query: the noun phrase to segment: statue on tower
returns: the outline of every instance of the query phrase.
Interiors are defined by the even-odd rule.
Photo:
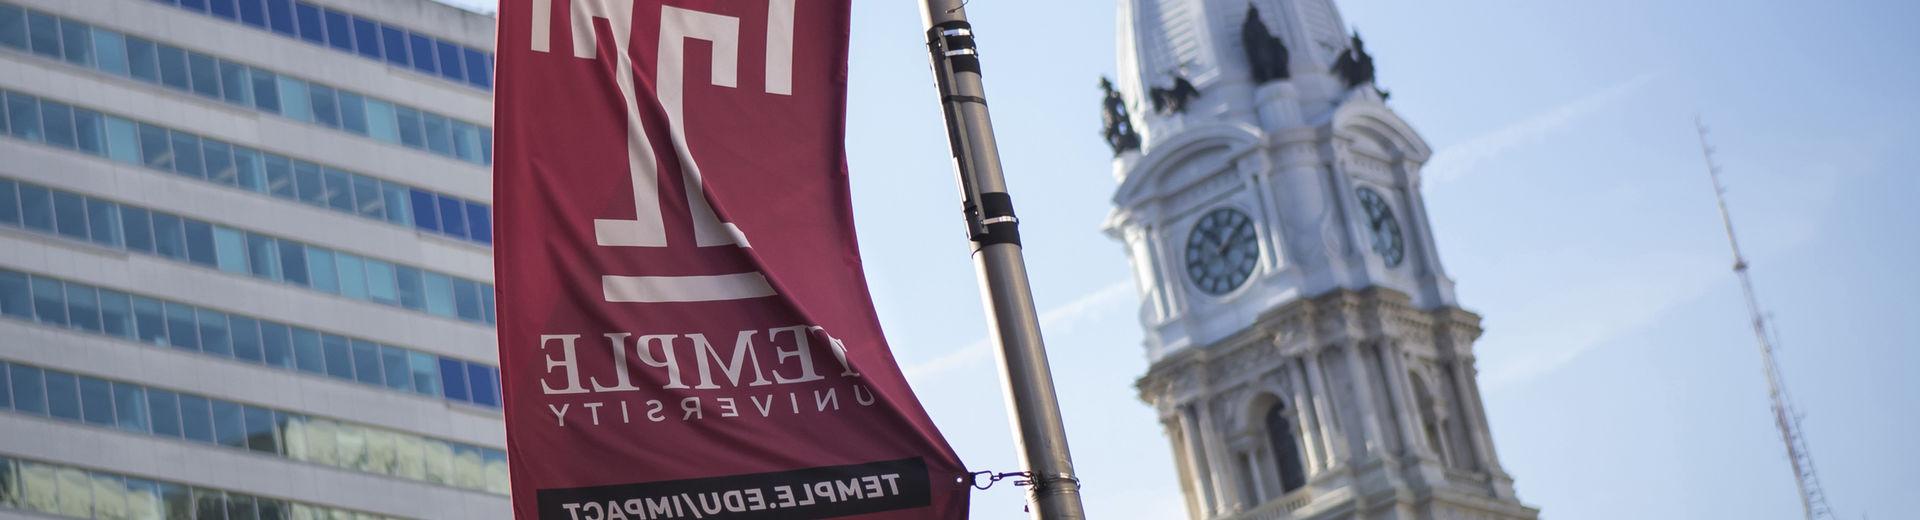
[[[1249,11],[1241,29],[1243,43],[1255,82],[1261,84],[1277,80],[1285,80],[1290,78],[1288,51],[1281,39],[1272,34],[1261,18],[1256,7],[1249,3]]]
[[[1133,126],[1125,101],[1115,89],[1108,78],[1102,77],[1099,84],[1104,91],[1103,110],[1104,137],[1116,156],[1130,150],[1138,150],[1141,145],[1141,137]]]
[[[1374,83],[1375,78],[1375,70],[1372,57],[1364,50],[1364,43],[1356,31],[1351,37],[1350,46],[1337,59],[1332,68],[1332,72],[1338,74],[1344,81],[1349,89],[1364,84]]]
[[[1150,98],[1156,112],[1164,115],[1172,113],[1183,113],[1190,99],[1200,97],[1200,91],[1182,75],[1175,74],[1173,78],[1173,85],[1169,88],[1154,87],[1149,90]]]

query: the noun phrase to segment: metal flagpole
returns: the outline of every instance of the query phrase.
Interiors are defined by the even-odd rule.
[[[964,0],[924,0],[922,10],[936,83],[940,94],[962,200],[964,218],[988,312],[992,339],[998,349],[1006,395],[1017,429],[1022,463],[1031,481],[1029,509],[1033,517],[1046,520],[1084,519],[1084,512],[1027,275],[1011,199],[1008,194],[991,125],[974,38],[963,7]]]

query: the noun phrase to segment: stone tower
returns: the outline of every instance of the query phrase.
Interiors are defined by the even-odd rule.
[[[1478,316],[1461,308],[1437,254],[1420,190],[1421,168],[1432,152],[1422,138],[1385,104],[1385,93],[1373,85],[1373,63],[1330,0],[1119,0],[1119,95],[1131,124],[1115,131],[1138,137],[1137,146],[1115,145],[1116,207],[1105,228],[1127,250],[1143,300],[1140,312],[1150,369],[1137,383],[1142,399],[1157,409],[1171,443],[1192,518],[1533,519],[1538,511],[1521,504],[1496,455],[1475,377],[1473,342],[1480,333]]]

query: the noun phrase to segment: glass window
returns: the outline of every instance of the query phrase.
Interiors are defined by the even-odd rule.
[[[182,91],[190,90],[190,78],[186,52],[179,48],[161,44],[156,44],[159,69],[159,76],[161,84]]]
[[[244,419],[246,447],[253,451],[265,453],[280,453],[279,440],[275,435],[274,426],[274,416],[271,410],[250,406],[243,408]]]
[[[287,369],[294,369],[294,359],[291,340],[288,327],[284,325],[263,320],[260,324],[260,330],[264,361],[267,365]]]
[[[411,210],[408,201],[408,191],[406,187],[390,183],[382,183],[381,190],[383,195],[386,218],[388,222],[404,226],[412,226]]]
[[[193,497],[189,488],[181,485],[165,483],[157,484],[161,507],[165,512],[165,519],[170,520],[193,520]]]
[[[341,252],[334,253],[339,277],[338,281],[341,295],[358,300],[365,300],[368,296],[362,259],[357,256]]]
[[[390,475],[397,474],[396,460],[397,458],[396,433],[375,428],[365,428],[364,432],[366,451],[366,462],[364,469],[371,472]]]
[[[210,404],[206,398],[181,393],[178,397],[180,408],[182,432],[188,440],[210,443],[215,442]]]
[[[123,163],[136,164],[142,164],[136,130],[136,126],[133,122],[116,117],[106,116],[105,121],[105,128],[107,149],[109,158]]]
[[[47,413],[46,395],[42,371],[38,368],[12,364],[7,366],[8,372],[8,382],[10,386],[14,410],[34,415],[43,415]]]
[[[374,385],[382,385],[384,376],[380,351],[380,346],[370,342],[356,339],[351,341],[351,348],[356,379],[363,383]]]
[[[311,98],[307,91],[307,84],[299,80],[280,75],[277,79],[278,96],[281,107],[280,114],[293,119],[306,122],[312,122],[312,113],[310,104]]]
[[[272,31],[290,36],[295,33],[295,26],[292,6],[290,0],[265,0],[268,25]]]
[[[258,278],[273,280],[279,280],[281,262],[278,257],[278,246],[273,238],[255,234],[248,233],[245,237],[249,273]]]
[[[364,471],[369,469],[366,450],[366,438],[364,428],[360,426],[346,423],[335,423],[335,441],[339,456],[338,465],[344,468]]]
[[[439,440],[421,438],[425,479],[429,482],[441,484],[453,484],[453,447],[447,443]]]
[[[452,142],[454,155],[463,160],[476,163],[482,162],[479,146],[479,135],[478,128],[468,123],[453,119],[452,124],[453,138]]]
[[[0,45],[11,47],[24,50],[28,48],[28,40],[25,16],[25,12],[20,8],[12,5],[0,4]]]
[[[164,518],[165,513],[157,485],[153,482],[132,478],[125,478],[125,495],[127,502],[127,513],[124,517],[130,520],[160,520]]]
[[[439,367],[436,357],[418,352],[408,352],[408,363],[410,370],[411,390],[416,393],[431,396],[437,396],[441,385],[439,379]]]
[[[54,226],[54,212],[51,192],[43,187],[25,184],[18,185],[23,225],[29,229],[47,233],[53,232]]]
[[[446,317],[455,317],[455,301],[452,280],[445,275],[431,272],[424,272],[424,284],[426,296],[426,310],[431,314]]]
[[[319,334],[311,330],[295,327],[291,329],[291,343],[296,362],[296,368],[304,372],[319,374],[325,373],[325,360]]]
[[[274,74],[260,69],[250,69],[250,79],[252,86],[251,90],[253,101],[253,106],[258,110],[275,113],[280,113],[281,109],[278,80]]]
[[[293,170],[295,182],[301,201],[316,206],[326,206],[327,197],[322,180],[321,169],[318,165],[301,161],[295,161]]]
[[[138,136],[143,164],[153,168],[172,171],[174,160],[170,147],[166,129],[160,128],[142,123],[138,125]]]
[[[467,82],[483,89],[491,89],[491,60],[489,54],[470,48],[463,49],[465,61],[465,74]]]
[[[395,266],[395,275],[400,306],[415,310],[425,310],[426,300],[421,271],[412,267],[402,266]]]
[[[510,493],[509,472],[505,453],[501,451],[482,449],[482,453],[486,482],[485,489],[490,492],[504,495]]]
[[[187,57],[192,90],[196,93],[209,98],[220,99],[220,75],[217,63],[212,57],[196,52],[188,52]]]
[[[265,9],[260,0],[239,0],[237,10],[240,21],[248,25],[260,28],[264,28],[267,26]]]
[[[236,63],[221,61],[219,65],[219,72],[223,97],[226,101],[244,106],[252,106],[251,87],[251,75],[248,68]]]
[[[381,55],[379,43],[379,33],[376,23],[356,16],[351,19],[351,24],[357,52],[362,56],[374,59],[380,59]]]
[[[68,319],[72,328],[97,333],[102,332],[98,293],[94,287],[69,282],[65,287]]]
[[[430,231],[440,232],[439,219],[437,214],[438,206],[433,193],[413,188],[410,192],[411,204],[413,211],[413,220],[417,227]]]
[[[182,304],[170,302],[165,302],[165,313],[169,335],[169,344],[176,348],[187,350],[198,350],[199,343],[197,322],[192,307]]]
[[[116,382],[111,384],[116,405],[115,412],[115,424],[121,429],[128,431],[148,434],[150,417],[145,389],[137,385]]]
[[[60,58],[60,45],[58,19],[50,15],[42,13],[29,11],[27,15],[27,22],[29,33],[29,47],[33,53],[56,59]]]
[[[231,337],[234,355],[238,359],[254,363],[259,363],[263,361],[262,340],[258,322],[253,319],[235,315],[229,315],[229,333]]]
[[[344,337],[324,333],[321,337],[321,344],[326,360],[326,374],[336,378],[353,380],[353,365],[349,340]]]
[[[216,255],[216,265],[222,271],[233,273],[245,274],[249,272],[248,267],[246,242],[244,232],[216,225],[213,229],[213,248]]]
[[[438,74],[438,69],[433,55],[434,51],[431,39],[424,35],[409,33],[408,39],[414,69],[431,74]]]
[[[320,124],[329,128],[338,128],[340,123],[337,100],[333,89],[324,85],[308,83],[313,114],[313,122]]]
[[[178,5],[198,13],[205,13],[207,0],[177,0]],[[165,0],[166,3],[174,3],[176,0]]]
[[[0,179],[0,224],[15,225],[20,225],[20,209],[17,188],[17,184],[12,181]]]
[[[198,264],[208,267],[216,267],[216,255],[212,235],[212,225],[206,222],[192,219],[182,219],[184,228],[189,262]]]
[[[471,402],[471,398],[466,379],[467,372],[464,362],[448,358],[439,358],[440,377],[442,381],[442,395],[451,400]]]
[[[37,142],[41,140],[43,136],[41,129],[38,99],[15,92],[6,92],[6,110],[9,122],[9,131],[14,137]]]
[[[221,400],[211,400],[211,406],[216,443],[226,446],[243,449],[247,448],[247,431],[242,412],[242,408],[239,404]]]
[[[195,510],[194,520],[225,520],[226,503],[223,491],[200,488],[191,488]]]
[[[176,131],[169,131],[169,138],[174,156],[174,171],[179,174],[197,178],[205,178],[205,171],[198,137],[192,134]]]
[[[104,132],[101,113],[77,107],[73,110],[73,126],[75,134],[77,148],[81,151],[90,155],[105,156]]]
[[[385,58],[391,64],[407,67],[410,63],[410,56],[407,50],[406,34],[402,30],[389,26],[381,25],[380,34],[383,45]]]
[[[457,313],[460,318],[467,321],[484,321],[484,314],[480,306],[477,283],[464,279],[456,277],[452,279]]]
[[[124,37],[117,32],[96,28],[92,32],[93,45],[98,66],[103,71],[120,76],[128,76],[130,72],[126,45]]]
[[[231,357],[233,353],[228,320],[226,314],[202,308],[197,311],[198,329],[202,351],[207,354],[223,357]]]
[[[31,319],[33,315],[31,294],[27,274],[5,270],[0,270],[0,314],[21,319]]]
[[[234,165],[231,146],[225,143],[211,139],[202,139],[202,153],[208,180],[217,183],[232,186],[237,184],[237,172]]]
[[[260,154],[256,151],[245,147],[235,146],[233,150],[234,156],[236,182],[241,188],[258,193],[266,193],[266,188],[264,173],[264,168]]]
[[[377,302],[398,305],[398,300],[394,264],[372,259],[365,259],[364,264],[367,292],[369,299]]]
[[[156,53],[156,45],[150,41],[139,37],[129,36],[125,38],[128,57],[129,73],[133,78],[151,83],[158,83],[160,74],[158,59]]]
[[[365,217],[376,219],[385,219],[385,202],[380,190],[380,181],[369,177],[354,175],[352,179],[352,193],[356,212]]]
[[[133,316],[129,296],[123,293],[105,289],[101,289],[99,295],[102,324],[102,330],[105,334],[122,338],[132,338],[134,331]]]
[[[164,306],[160,301],[140,296],[132,296],[132,304],[136,336],[140,342],[158,346],[165,344],[167,340],[166,322],[164,314]]]
[[[88,235],[88,228],[86,218],[85,200],[80,195],[63,191],[53,191],[52,195],[57,232],[62,236],[78,240],[86,240]]]
[[[178,396],[171,392],[153,389],[146,389],[149,417],[152,424],[152,430],[155,435],[178,438],[182,436],[182,425],[179,411]]]
[[[302,244],[290,241],[278,240],[281,265],[280,273],[284,281],[291,284],[306,286],[310,279],[307,266],[305,248]]]
[[[291,161],[283,156],[268,154],[263,157],[263,164],[266,175],[266,188],[269,194],[275,197],[290,200],[297,198],[297,191],[293,176]]]
[[[87,423],[100,426],[112,426],[116,420],[114,413],[114,398],[111,382],[88,377],[82,377],[78,380],[82,420]]]
[[[396,105],[396,120],[399,127],[400,143],[405,146],[412,148],[421,148],[425,146],[426,138],[423,132],[420,112],[408,107]]]
[[[308,274],[311,279],[310,287],[323,292],[338,294],[340,290],[332,252],[318,248],[306,248],[307,256]]]
[[[44,137],[46,144],[69,150],[74,149],[77,143],[72,117],[72,110],[68,105],[47,100],[42,100],[41,107]]]
[[[91,495],[91,480],[85,471],[76,468],[64,467],[55,470],[59,481],[59,507],[60,513],[66,516],[81,518],[90,518],[93,514],[93,503]]]
[[[89,27],[71,20],[61,20],[61,26],[62,50],[64,59],[68,62],[78,66],[89,67],[94,64],[94,53],[92,47],[92,40]]]
[[[86,205],[87,219],[90,230],[89,235],[92,241],[103,246],[116,248],[120,246],[122,240],[119,211],[118,205],[96,199],[86,199]]]
[[[353,51],[354,41],[352,34],[352,28],[349,22],[349,17],[344,13],[328,9],[324,13],[324,18],[328,45],[334,48],[346,51]]]
[[[18,461],[18,502],[25,510],[58,514],[57,478],[54,468],[48,465],[24,461]]]
[[[356,209],[353,200],[353,191],[350,174],[334,168],[323,168],[323,179],[325,187],[325,197],[326,205],[337,211],[352,212]]]
[[[149,213],[143,209],[132,207],[121,207],[120,212],[122,225],[121,229],[124,233],[125,244],[129,250],[150,254],[154,252],[154,237],[151,225],[149,221]]]
[[[364,98],[358,94],[340,89],[337,93],[340,116],[340,128],[355,134],[364,136],[368,134]]]
[[[483,460],[479,449],[470,446],[455,444],[453,461],[455,484],[460,487],[472,489],[479,489],[484,487],[485,477],[482,472],[483,466]]]
[[[443,116],[427,112],[422,112],[425,132],[425,139],[427,148],[434,153],[444,155],[453,155],[451,130],[448,119]]]
[[[210,11],[214,16],[228,20],[234,20],[238,17],[234,0],[209,0]]]
[[[408,359],[408,351],[390,346],[382,346],[380,351],[381,363],[385,376],[385,383],[388,387],[402,391],[409,391],[413,386],[413,382]]]
[[[0,361],[0,410],[10,410],[12,406],[11,389],[7,374],[7,365]],[[5,505],[7,494],[9,490],[5,475],[7,462],[0,458],[0,505]]]
[[[64,419],[77,421],[81,419],[81,412],[77,381],[74,375],[62,372],[49,370],[44,373],[45,381],[47,402],[49,415],[57,419]]]
[[[437,41],[435,46],[441,75],[445,78],[455,81],[461,81],[465,78],[461,68],[462,61],[460,47],[445,41]]]
[[[396,144],[400,143],[399,124],[396,119],[395,108],[391,103],[371,98],[365,98],[366,117],[368,121],[368,135],[373,138],[384,142]]]
[[[255,507],[256,501],[254,497],[232,493],[227,493],[227,506],[224,520],[260,520]]]
[[[464,203],[458,199],[450,197],[440,197],[439,202],[441,229],[444,233],[458,237],[464,238],[468,236],[467,232],[466,219],[464,212]]]
[[[324,44],[325,38],[320,8],[306,2],[294,1],[294,8],[298,30],[298,36],[302,39],[315,44]]]
[[[177,260],[185,260],[187,256],[186,241],[182,227],[181,219],[171,214],[152,212],[152,220],[156,252],[161,256]]]
[[[35,312],[40,323],[64,326],[68,324],[64,299],[64,290],[62,282],[58,280],[37,276],[32,276],[31,281],[31,286],[33,293]]]

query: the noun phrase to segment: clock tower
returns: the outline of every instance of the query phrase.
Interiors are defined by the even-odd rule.
[[[1107,140],[1115,152],[1114,173],[1119,183],[1106,231],[1126,249],[1143,302],[1139,310],[1150,367],[1137,383],[1141,398],[1157,410],[1173,450],[1190,516],[1196,519],[1534,519],[1538,511],[1520,503],[1495,451],[1476,379],[1472,344],[1480,332],[1478,316],[1461,308],[1437,254],[1420,190],[1422,168],[1432,150],[1387,104],[1387,93],[1375,86],[1373,61],[1359,36],[1350,34],[1331,0],[1119,0],[1119,76],[1104,100]]]

